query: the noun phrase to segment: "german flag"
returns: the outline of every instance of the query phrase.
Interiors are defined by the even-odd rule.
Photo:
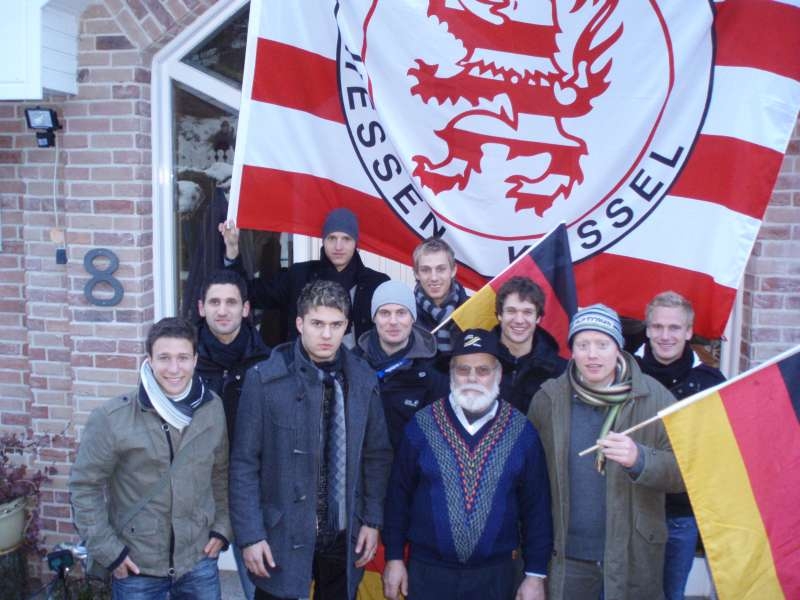
[[[379,544],[375,557],[366,566],[364,572],[364,576],[358,588],[356,600],[384,600],[383,587],[381,576],[385,567],[385,561],[384,548],[383,544]]]
[[[453,312],[452,318],[462,331],[474,328],[491,330],[498,324],[495,308],[496,293],[503,284],[512,277],[521,276],[530,278],[541,287],[545,294],[545,313],[539,325],[556,339],[559,345],[559,353],[566,358],[570,357],[567,339],[570,319],[577,309],[577,297],[566,226],[562,223],[553,230],[536,245],[523,254],[502,272],[485,285]]]
[[[720,599],[799,599],[800,592],[800,350],[799,346],[770,362],[727,383],[687,399],[660,413],[668,433],[692,503]]]

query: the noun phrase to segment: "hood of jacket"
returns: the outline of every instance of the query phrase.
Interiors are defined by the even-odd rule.
[[[412,360],[417,359],[430,359],[435,357],[437,350],[435,338],[432,334],[415,323],[412,327],[410,338],[413,340],[411,346],[404,357]],[[371,363],[378,361],[380,357],[373,356],[371,350],[370,340],[378,337],[377,330],[373,329],[366,332],[359,337],[357,345],[358,348],[366,360]]]

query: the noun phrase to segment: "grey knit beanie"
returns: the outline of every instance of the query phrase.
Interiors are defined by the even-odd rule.
[[[373,318],[380,307],[386,304],[397,304],[407,308],[415,322],[417,319],[417,312],[416,301],[413,292],[409,287],[400,281],[391,280],[383,283],[376,288],[373,294],[371,306],[371,313]]]
[[[359,236],[359,228],[358,221],[354,213],[350,210],[346,208],[336,208],[328,213],[323,226],[322,235],[323,239],[332,233],[337,232],[345,233],[357,241]]]
[[[568,344],[571,348],[573,338],[578,332],[589,330],[596,331],[607,334],[614,340],[621,350],[624,346],[624,341],[621,324],[618,314],[614,310],[607,306],[602,304],[595,304],[578,311],[573,317],[570,324]]]

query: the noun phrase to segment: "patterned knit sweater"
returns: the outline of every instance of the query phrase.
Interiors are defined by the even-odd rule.
[[[446,398],[418,412],[406,428],[396,454],[387,495],[383,533],[387,560],[402,559],[404,543],[410,542],[412,557],[422,561],[463,566],[478,566],[509,559],[516,548],[522,546],[526,571],[545,574],[552,547],[552,524],[548,478],[543,451],[537,432],[523,415],[502,400],[494,418],[473,435],[469,434],[459,422]]]

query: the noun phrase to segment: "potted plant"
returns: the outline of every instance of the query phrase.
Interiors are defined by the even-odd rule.
[[[42,484],[50,480],[48,476],[56,473],[55,467],[50,466],[32,471],[26,464],[26,456],[37,456],[40,445],[48,436],[39,440],[27,440],[16,434],[7,434],[0,437],[0,555],[22,546],[26,552],[31,552],[43,556],[45,551],[40,545],[43,541],[40,530],[39,509],[40,492]]]

